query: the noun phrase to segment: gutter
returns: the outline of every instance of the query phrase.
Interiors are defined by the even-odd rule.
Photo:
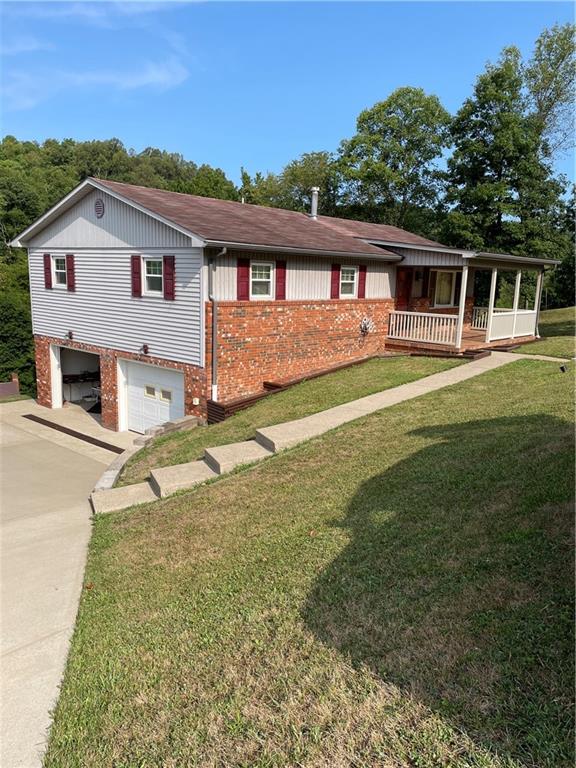
[[[545,268],[548,266],[556,266],[560,264],[560,260],[554,259],[544,259],[540,258],[519,256],[508,254],[500,254],[488,252],[475,252],[464,258],[474,259],[481,261],[500,261],[517,263],[522,264],[529,264],[541,266]]]
[[[217,378],[218,374],[217,357],[218,350],[217,343],[218,307],[217,300],[214,294],[214,278],[216,270],[216,260],[227,253],[227,248],[223,247],[219,253],[209,257],[208,264],[208,297],[212,307],[211,340],[211,400],[217,401],[218,391],[218,385]]]

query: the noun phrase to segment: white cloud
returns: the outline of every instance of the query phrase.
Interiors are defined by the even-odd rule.
[[[37,73],[18,71],[11,72],[2,85],[2,95],[5,111],[20,111],[30,109],[64,91],[104,87],[108,87],[118,91],[125,91],[143,88],[154,88],[160,90],[167,90],[181,85],[189,76],[189,71],[178,58],[172,57],[160,62],[147,61],[135,70],[116,70],[70,71],[56,70]]]
[[[51,43],[44,41],[32,36],[21,36],[12,38],[0,45],[0,55],[5,56],[13,56],[25,53],[30,53],[38,51],[46,51],[55,48]]]
[[[104,27],[114,27],[123,18],[128,19],[147,14],[170,10],[189,4],[190,0],[167,0],[163,2],[137,0],[120,2],[114,2],[110,0],[95,0],[91,2],[42,2],[6,3],[4,7],[6,12],[32,19],[82,22],[90,25]]]

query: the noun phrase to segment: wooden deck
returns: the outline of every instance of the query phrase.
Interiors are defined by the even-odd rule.
[[[410,350],[422,352],[438,352],[456,354],[468,351],[495,349],[503,349],[531,342],[537,339],[535,336],[529,336],[519,337],[512,339],[500,339],[487,344],[485,340],[486,336],[486,331],[479,331],[465,328],[462,337],[462,345],[458,351],[454,346],[396,339],[387,339],[386,344],[386,350]]]

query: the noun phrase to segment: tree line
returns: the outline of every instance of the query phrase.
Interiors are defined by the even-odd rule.
[[[508,47],[478,77],[472,92],[455,115],[450,115],[437,96],[411,86],[402,87],[358,115],[355,135],[342,141],[337,151],[311,151],[288,163],[280,173],[250,173],[243,167],[238,187],[220,169],[197,164],[177,154],[150,147],[138,153],[126,148],[120,140],[77,142],[72,139],[29,142],[6,136],[0,144],[0,380],[6,379],[12,370],[19,370],[24,391],[33,392],[34,370],[26,259],[23,252],[7,247],[11,239],[88,175],[187,193],[308,212],[312,186],[320,187],[320,213],[392,224],[456,247],[561,259],[562,265],[548,278],[547,293],[551,307],[574,304],[574,190],[563,176],[553,173],[557,154],[573,149],[574,80],[575,70],[574,25],[568,24],[544,30],[536,41],[530,58],[524,61],[517,47]]]

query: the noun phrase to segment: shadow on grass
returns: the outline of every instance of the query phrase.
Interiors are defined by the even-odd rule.
[[[419,430],[412,434],[434,442],[363,485],[352,500],[342,524],[351,531],[351,543],[317,580],[304,608],[305,621],[318,637],[347,656],[353,665],[370,667],[382,680],[396,684],[460,729],[464,729],[479,745],[530,766],[572,766],[572,552],[573,442],[571,425],[551,417],[535,416],[484,421]]]
[[[576,319],[561,321],[553,323],[548,323],[542,322],[539,328],[542,338],[548,338],[560,336],[574,336],[576,333]]]

